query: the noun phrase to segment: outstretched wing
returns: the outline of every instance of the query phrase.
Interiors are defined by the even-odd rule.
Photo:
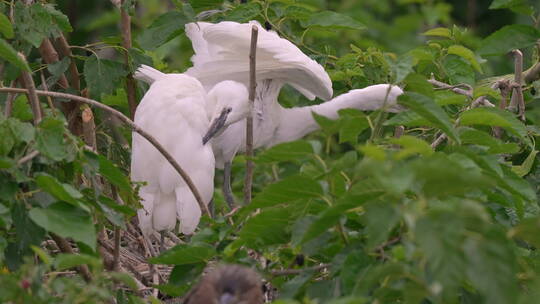
[[[278,80],[291,85],[309,99],[314,99],[316,96],[326,100],[332,97],[332,84],[330,78],[321,65],[307,56],[288,40],[279,37],[275,32],[265,30],[256,20],[246,24],[225,21],[215,24],[202,22],[186,24],[186,33],[192,42],[195,54],[191,59],[194,65],[186,73],[198,79],[208,88],[224,80],[236,80],[247,84],[249,80],[249,57],[252,26],[258,26],[258,35],[256,59],[257,80],[272,79]]]

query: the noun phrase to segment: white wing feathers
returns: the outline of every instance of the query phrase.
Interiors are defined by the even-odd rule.
[[[142,65],[138,67],[138,68],[134,74],[134,78],[138,80],[143,81],[149,84],[152,84],[153,82],[163,78],[166,74],[158,70],[146,65],[142,64]]]
[[[251,37],[251,29],[254,24],[259,29],[257,47],[256,61],[257,80],[272,79],[288,83],[297,89],[308,98],[312,100],[316,96],[326,100],[332,97],[332,84],[330,78],[321,65],[304,54],[291,42],[278,36],[275,32],[265,30],[257,21],[252,21],[248,24],[242,24],[234,22],[222,22],[215,24],[200,22],[186,24],[186,34],[191,40],[196,54],[191,59],[194,65],[186,73],[197,78],[208,88],[225,79],[234,80],[247,83],[249,75],[249,56]]]

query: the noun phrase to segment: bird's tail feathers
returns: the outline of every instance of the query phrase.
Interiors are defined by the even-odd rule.
[[[166,75],[166,74],[158,70],[146,65],[142,64],[142,65],[138,67],[138,68],[134,74],[134,78],[145,82],[149,84],[151,84],[157,80],[160,79]]]

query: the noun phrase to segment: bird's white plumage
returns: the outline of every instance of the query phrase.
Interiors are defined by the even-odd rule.
[[[317,96],[325,100],[332,97],[332,84],[328,74],[324,71],[323,67],[300,51],[294,44],[287,40],[279,37],[275,32],[265,30],[256,20],[246,24],[226,21],[215,24],[202,22],[186,24],[186,33],[192,42],[196,54],[191,58],[194,65],[186,73],[199,79],[205,87],[210,87],[223,80],[227,79],[239,81],[247,84],[249,77],[249,57],[252,26],[256,26],[258,30],[257,51],[257,65],[256,72],[258,81],[271,79],[292,85],[309,99],[313,99]]]
[[[350,91],[320,105],[287,109],[281,106],[277,99],[282,86],[287,83],[293,85],[309,98],[316,95],[324,99],[330,98],[332,94],[330,79],[322,67],[301,52],[294,44],[280,37],[274,32],[265,30],[257,22],[253,21],[247,24],[241,24],[233,22],[222,22],[215,24],[202,22],[186,24],[186,33],[192,42],[195,54],[192,58],[193,66],[186,73],[199,79],[206,88],[212,88],[217,82],[229,79],[239,81],[247,85],[249,81],[249,50],[252,24],[259,27],[259,36],[256,60],[257,87],[255,96],[254,137],[254,148],[269,147],[279,143],[298,139],[317,129],[318,125],[312,118],[312,111],[333,119],[337,118],[339,109],[350,108],[366,111],[381,109],[385,103],[385,97],[388,91],[389,85],[383,84]],[[245,120],[231,125],[219,136],[212,143],[217,168],[223,168],[223,163],[231,160],[237,152],[242,152],[245,147]],[[398,86],[392,86],[387,98],[385,110],[392,112],[400,111],[400,107],[396,105],[397,96],[403,93]],[[157,74],[149,68],[138,78],[150,84]]]
[[[229,123],[245,118],[248,109],[247,98],[247,89],[240,83],[226,81],[219,84],[207,95],[203,87],[197,79],[183,74],[165,74],[147,66],[141,66],[135,75],[139,79],[152,83],[138,107],[135,116],[135,123],[156,138],[175,159],[191,178],[201,195],[204,202],[208,204],[212,197],[215,162],[211,146],[203,144],[202,139],[209,127],[211,116],[225,105],[232,109]],[[137,133],[133,133],[131,173],[132,180],[148,183],[140,189],[143,208],[138,211],[140,226],[144,235],[148,236],[158,231],[174,229],[179,218],[181,231],[185,234],[192,234],[200,221],[201,211],[197,202],[191,191],[180,176],[158,150]]]

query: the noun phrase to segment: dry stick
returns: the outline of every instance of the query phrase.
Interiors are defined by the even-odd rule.
[[[525,106],[524,99],[522,91],[523,65],[523,55],[521,51],[517,49],[512,51],[514,58],[514,62],[515,72],[513,88],[513,92],[509,108],[512,112],[517,107],[518,111],[518,115],[521,120],[525,121]]]
[[[115,226],[114,229],[114,240],[113,261],[113,268],[116,272],[119,268],[120,260],[120,247],[121,231],[120,227]],[[111,184],[111,188],[113,196],[116,201],[119,205],[124,205],[118,194],[118,192],[115,186]]]
[[[459,94],[464,95],[471,98],[473,97],[472,90],[472,88],[468,85],[462,84],[455,86],[451,85],[438,81],[433,78],[434,77],[432,74],[432,78],[428,80],[428,82],[437,87],[443,89],[447,89],[452,91],[455,93]],[[459,86],[464,86],[468,88],[467,90],[461,89],[460,90]]]
[[[74,254],[73,250],[71,246],[67,240],[60,236],[53,233],[49,233],[57,245],[60,250],[65,253],[72,254]],[[89,282],[92,280],[92,276],[89,270],[87,265],[83,264],[83,265],[78,266],[78,269],[85,281]]]
[[[18,167],[19,166],[29,161],[34,158],[40,154],[39,151],[35,150],[34,150],[18,160],[17,163]]]
[[[28,71],[23,70],[21,73],[23,84],[27,89],[23,92],[27,94],[33,114],[34,122],[35,125],[39,124],[42,119],[42,114],[40,105],[38,97],[36,91],[35,84],[31,75]],[[19,58],[25,62],[26,62],[26,58],[22,53],[18,53]]]
[[[85,105],[81,115],[82,119],[83,135],[85,143],[90,147],[91,147],[93,152],[97,151],[96,135],[95,130],[96,127],[95,124],[93,112],[89,106]]]
[[[72,58],[73,54],[65,37],[62,32],[56,41],[59,53],[64,57],[70,57],[70,63],[69,70],[70,76],[69,80],[71,87],[80,92],[80,79],[79,74],[75,60]]]
[[[41,44],[39,48],[39,51],[42,57],[47,64],[50,64],[55,63],[59,61],[59,57],[57,52],[52,44],[49,39],[44,39]],[[58,84],[64,89],[68,88],[69,84],[64,74],[61,74],[59,80],[58,79]]]
[[[256,51],[258,35],[258,27],[252,26],[251,42],[249,58],[250,62],[249,105],[249,111],[246,120],[246,174],[244,184],[244,201],[246,205],[250,203],[252,194],[253,172],[254,168],[253,159],[253,113],[255,96],[256,84]]]
[[[126,66],[129,66],[129,55],[128,50],[132,48],[131,27],[131,23],[130,16],[128,12],[128,9],[123,7],[126,0],[122,0],[119,8],[121,13],[121,22],[122,44],[125,49],[125,62]],[[134,117],[137,105],[136,100],[136,83],[132,73],[129,73],[126,78],[126,90],[128,102],[130,117],[132,120]]]
[[[5,105],[5,111],[4,113],[6,117],[10,117],[12,113],[13,107],[13,103],[16,98],[18,94],[14,93],[8,93]],[[16,80],[13,80],[10,85],[10,87],[14,87],[16,84]]]
[[[40,95],[50,96],[58,98],[65,98],[85,103],[94,106],[110,113],[117,117],[134,131],[146,139],[154,146],[182,177],[192,192],[200,207],[203,213],[210,214],[200,195],[200,193],[189,176],[181,167],[166,149],[151,135],[142,129],[122,113],[97,101],[87,98],[75,95],[65,93],[41,91],[37,89],[36,93]],[[5,87],[0,87],[0,92],[6,92],[27,93],[28,91],[24,89]]]

